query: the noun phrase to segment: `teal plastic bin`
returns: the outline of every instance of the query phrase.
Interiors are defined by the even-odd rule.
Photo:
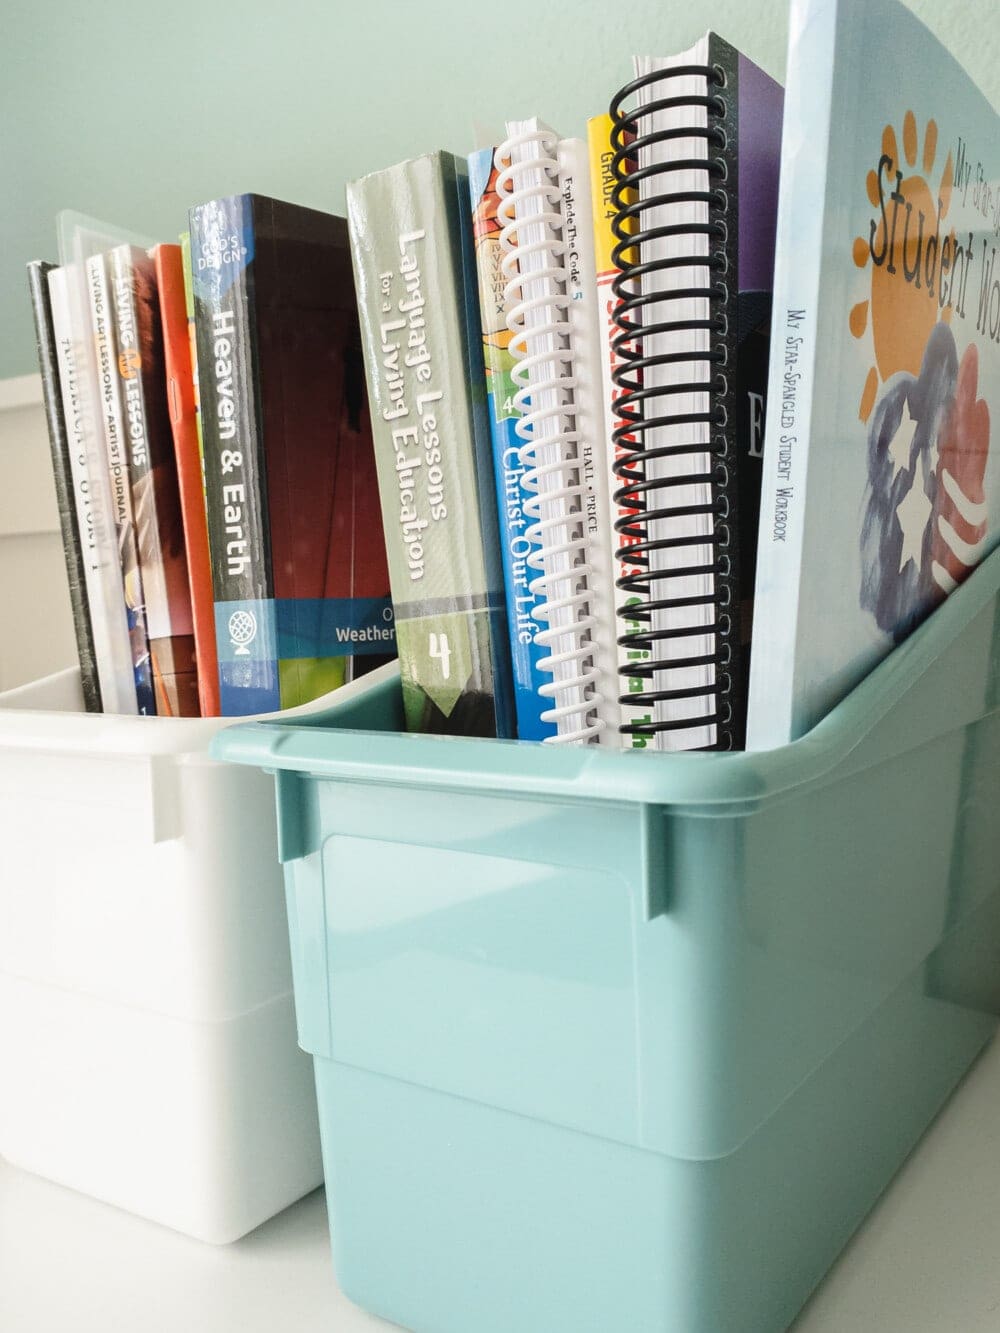
[[[402,704],[395,681],[296,722],[235,726],[212,742],[215,756],[276,771],[300,1042],[314,1056],[336,1269],[341,1288],[359,1305],[421,1333],[772,1333],[785,1328],[995,1028],[1000,1004],[1000,556],[996,553],[808,737],[770,754],[643,754],[399,734]]]

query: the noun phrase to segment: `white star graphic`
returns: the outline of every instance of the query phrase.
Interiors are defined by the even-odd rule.
[[[923,484],[918,472],[913,483],[897,508],[896,515],[902,535],[899,569],[900,573],[911,559],[920,569],[923,538],[932,510],[932,505],[924,490]]]
[[[918,424],[909,413],[909,399],[904,399],[903,411],[899,427],[888,446],[888,453],[893,465],[893,469],[891,481],[895,481],[898,474],[909,470],[913,438]]]

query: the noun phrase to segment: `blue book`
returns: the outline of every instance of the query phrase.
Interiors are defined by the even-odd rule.
[[[537,573],[526,563],[533,546],[526,534],[530,524],[523,507],[532,494],[521,483],[527,470],[520,460],[521,439],[517,435],[518,412],[514,404],[516,387],[510,375],[515,361],[508,348],[511,336],[507,326],[500,239],[501,225],[497,218],[498,197],[493,149],[485,148],[468,155],[469,179],[489,417],[498,508],[501,553],[512,664],[517,734],[518,739],[539,741],[556,735],[556,722],[543,720],[552,703],[538,691],[552,682],[551,672],[539,671],[538,663],[551,653],[537,642],[537,636],[546,626],[532,614],[539,603],[530,586]]]
[[[967,576],[1000,536],[1000,449],[991,448],[991,420],[1000,408],[1000,119],[963,69],[922,24],[897,0],[793,0],[774,285],[774,306],[749,701],[748,748],[771,748],[801,737]]]

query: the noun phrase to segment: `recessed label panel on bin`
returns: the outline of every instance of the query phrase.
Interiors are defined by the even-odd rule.
[[[607,872],[337,835],[326,840],[323,855],[334,1059],[515,1110],[617,1137],[635,1136],[636,1051],[633,938],[635,909],[625,880]],[[437,1043],[430,1039],[435,1030],[448,1038]]]

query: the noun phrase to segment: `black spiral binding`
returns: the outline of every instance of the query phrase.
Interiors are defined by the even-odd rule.
[[[727,188],[734,170],[727,137],[726,74],[719,65],[685,65],[649,73],[626,84],[612,100],[613,221],[617,336],[614,340],[617,428],[612,432],[618,457],[613,470],[623,484],[614,494],[615,504],[631,512],[615,521],[615,531],[628,541],[616,554],[639,569],[616,582],[633,603],[618,614],[640,625],[618,637],[619,645],[651,654],[620,669],[622,674],[641,679],[648,688],[622,696],[622,704],[653,708],[662,700],[715,697],[715,711],[685,719],[622,724],[622,733],[650,737],[664,731],[714,725],[717,740],[711,749],[729,749],[738,744],[733,725],[731,664],[737,625],[728,608],[735,606],[733,534],[730,510],[730,458],[726,427],[731,415],[726,367],[729,354],[726,271],[736,262],[726,222]],[[643,341],[649,334],[708,328],[710,350],[643,356]],[[641,262],[641,245],[659,237],[707,234],[709,252]],[[704,137],[706,156],[638,167],[638,151],[672,139]],[[711,542],[693,536],[651,540],[649,522],[695,514],[713,514]],[[708,205],[708,223],[642,227],[643,214],[657,206],[697,201]],[[662,388],[643,388],[643,371],[650,366],[688,361],[703,363],[702,379]],[[625,106],[640,90],[690,75],[705,77],[707,96],[662,96],[628,111]],[[715,683],[701,689],[654,689],[656,673],[700,664],[715,666]],[[712,456],[711,472],[695,471],[669,478],[646,478],[648,460],[689,453]],[[660,610],[710,604],[715,608],[714,623],[693,628],[653,629],[653,615]],[[676,267],[701,267],[706,275],[700,287],[640,292],[641,278]],[[643,444],[648,433],[658,426],[707,423],[711,440],[654,448]],[[644,322],[645,308],[707,297],[711,319]],[[643,122],[657,112],[680,107],[705,107],[707,125],[645,131]],[[659,549],[712,546],[712,561],[659,571],[649,558]],[[713,635],[716,650],[707,656],[657,657],[662,640]],[[714,598],[670,596],[670,581],[687,575],[714,575]],[[710,412],[678,416],[662,400],[676,393],[700,391],[710,394]],[[710,483],[712,504],[681,507],[670,503],[672,488],[691,483]],[[707,171],[710,188],[705,191],[670,191],[670,174],[688,168]],[[663,184],[639,200],[640,181]]]

